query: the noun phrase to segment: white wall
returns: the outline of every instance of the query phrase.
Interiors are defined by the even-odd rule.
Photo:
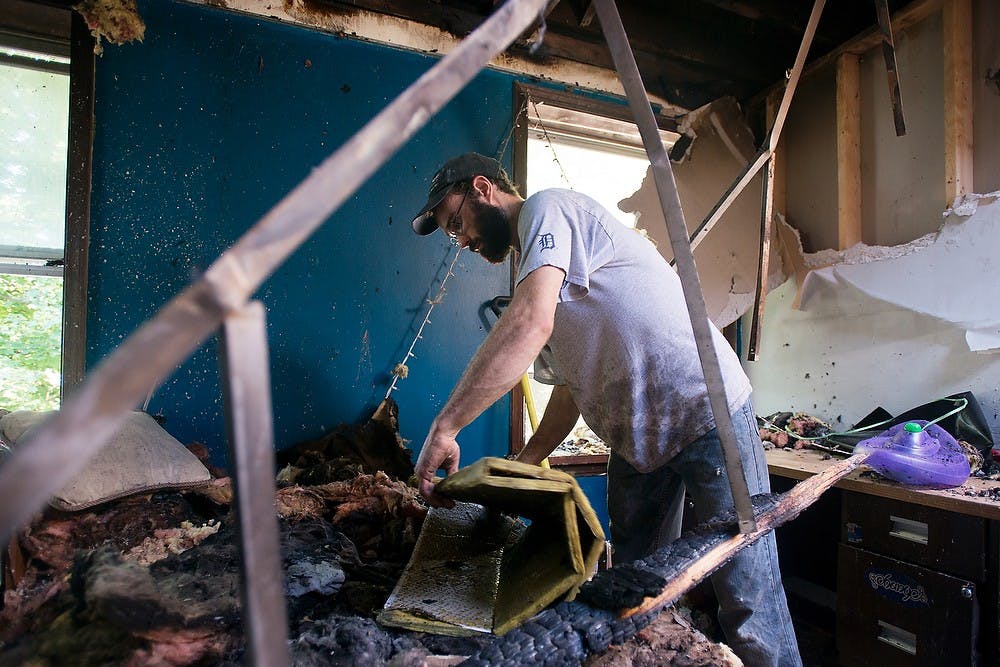
[[[851,288],[825,288],[807,312],[791,310],[790,302],[796,292],[792,280],[768,296],[760,363],[746,363],[754,388],[755,409],[760,416],[783,410],[803,411],[828,421],[836,429],[849,427],[879,405],[894,414],[953,393],[972,390],[991,424],[995,443],[1000,441],[996,415],[1000,409],[1000,355],[984,355],[968,351],[963,331],[912,311],[890,307]]]
[[[802,311],[791,308],[797,287],[792,279],[767,296],[759,362],[744,363],[755,387],[755,403],[759,415],[782,410],[802,410],[829,421],[836,428],[849,426],[880,405],[894,414],[955,392],[972,391],[980,401],[998,444],[1000,440],[1000,353],[970,352],[963,326],[870,296],[843,281],[822,282]],[[943,223],[944,197],[943,115],[943,74],[941,20],[937,15],[897,37],[897,58],[909,135],[898,139],[894,131],[881,50],[868,52],[862,61],[862,110],[863,234],[866,243],[888,245],[905,243],[937,229]],[[818,202],[836,207],[836,178],[828,176],[836,158],[832,142],[835,130],[829,106],[833,99],[833,77],[826,75],[816,85],[832,87],[828,91],[810,90],[792,104],[786,136],[788,157],[788,219],[809,240],[823,240],[828,247],[836,243],[835,210],[814,211]],[[1000,70],[1000,39],[995,28],[1000,22],[1000,4],[992,0],[974,0],[974,89],[975,185],[983,194],[1000,188],[1000,87],[985,78],[989,69]],[[972,296],[997,280],[988,254],[968,259],[981,268],[979,288],[973,280],[961,293]],[[936,267],[942,277],[940,293],[926,294],[928,301],[959,295],[947,281],[948,268]],[[1000,303],[982,298],[983,318],[1000,317]],[[908,289],[904,277],[894,291]],[[749,319],[744,315],[744,331],[749,331]],[[820,244],[805,249],[821,250]]]

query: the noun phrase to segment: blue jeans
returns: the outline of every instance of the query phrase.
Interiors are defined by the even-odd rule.
[[[613,452],[608,464],[608,503],[615,562],[629,562],[646,556],[680,537],[685,490],[693,498],[695,515],[699,523],[732,509],[734,505],[717,430],[713,429],[687,446],[666,464],[649,473],[641,473]],[[780,576],[774,533],[770,532],[751,546],[744,549],[710,577],[719,603],[718,619],[730,648],[750,667],[801,667],[801,660]],[[732,418],[749,490],[752,495],[770,492],[766,461],[752,405],[749,400]]]

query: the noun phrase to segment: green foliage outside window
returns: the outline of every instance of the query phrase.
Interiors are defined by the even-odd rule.
[[[60,363],[62,300],[62,279],[57,277],[28,276],[0,274],[0,408],[43,410],[58,408],[60,389]]]

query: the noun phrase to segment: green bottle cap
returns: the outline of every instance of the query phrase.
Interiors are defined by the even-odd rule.
[[[922,426],[914,422],[907,422],[904,426],[904,431],[911,433],[917,433],[922,431]]]

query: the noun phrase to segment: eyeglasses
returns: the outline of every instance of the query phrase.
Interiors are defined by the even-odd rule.
[[[449,219],[445,226],[444,231],[451,240],[453,245],[457,245],[458,241],[458,236],[463,232],[464,224],[460,216],[461,211],[471,188],[466,188],[459,206]]]

